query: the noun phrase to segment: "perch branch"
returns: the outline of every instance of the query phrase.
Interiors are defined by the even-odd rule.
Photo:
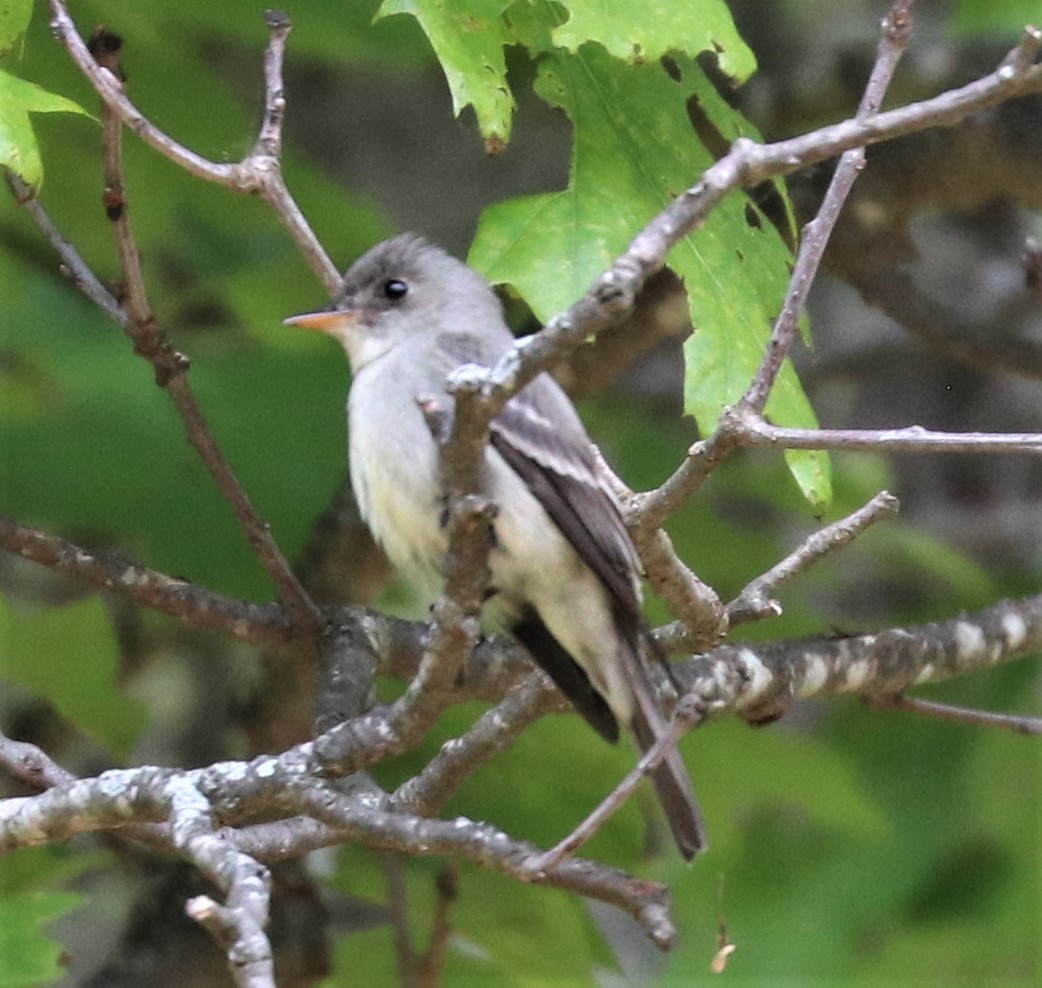
[[[121,122],[161,155],[197,177],[243,194],[257,194],[271,206],[280,222],[286,227],[328,292],[332,294],[339,284],[340,275],[324,251],[285,185],[278,156],[284,100],[281,74],[282,58],[290,25],[285,15],[272,11],[267,16],[271,35],[265,62],[266,101],[264,117],[257,143],[249,155],[238,163],[215,163],[195,153],[152,124],[127,96],[117,76],[96,62],[70,16],[65,0],[50,0],[52,33],[62,43],[81,72],[94,88],[103,102],[117,115]]]

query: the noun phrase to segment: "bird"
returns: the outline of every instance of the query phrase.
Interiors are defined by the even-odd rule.
[[[648,673],[650,640],[642,605],[641,566],[615,494],[598,468],[595,448],[570,398],[545,371],[517,392],[493,420],[480,474],[482,493],[497,505],[489,553],[490,593],[496,615],[596,732],[612,744],[620,738],[620,724],[631,731],[641,751],[647,751],[668,727]],[[481,274],[420,235],[403,234],[373,246],[347,270],[329,308],[286,318],[287,325],[324,331],[341,342],[353,376],[348,397],[348,454],[351,484],[361,515],[397,570],[433,601],[441,588],[448,538],[444,495],[439,482],[438,449],[421,408],[421,399],[452,407],[446,378],[465,363],[491,367],[516,344],[497,295]],[[705,828],[684,762],[673,745],[651,776],[679,851],[688,861],[706,846]]]

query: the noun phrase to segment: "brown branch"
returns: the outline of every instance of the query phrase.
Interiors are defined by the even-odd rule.
[[[751,581],[728,606],[728,614],[731,626],[759,618],[777,616],[782,612],[780,605],[769,597],[775,588],[790,581],[826,555],[847,545],[862,532],[878,521],[895,516],[899,509],[899,500],[888,492],[882,492],[852,514],[826,526],[809,536],[799,548],[765,573]]]
[[[627,775],[587,817],[553,848],[529,860],[525,866],[535,875],[556,869],[595,835],[611,816],[621,808],[641,784],[676,746],[685,733],[697,725],[703,718],[705,710],[700,697],[691,691],[677,703],[669,726],[644,753]]]
[[[285,185],[277,155],[284,102],[281,78],[282,58],[290,24],[284,15],[268,14],[271,37],[265,64],[266,102],[264,118],[257,144],[242,161],[234,163],[213,162],[195,153],[155,126],[129,99],[116,75],[96,62],[69,14],[65,0],[50,0],[52,33],[66,48],[74,62],[104,102],[118,117],[121,122],[161,155],[197,177],[239,193],[259,195],[272,207],[279,221],[286,227],[328,292],[332,294],[340,280],[340,275],[326,254]]]
[[[101,110],[103,162],[107,213],[113,224],[123,277],[123,305],[129,317],[123,328],[134,344],[135,352],[146,358],[154,367],[157,384],[167,390],[184,423],[189,441],[215,480],[219,489],[231,507],[248,541],[277,588],[279,596],[291,618],[313,634],[320,627],[320,616],[314,604],[300,585],[272,537],[268,526],[259,516],[220,449],[204,418],[187,381],[188,359],[175,350],[158,327],[147,296],[140,255],[131,224],[123,179],[121,118],[112,104],[103,102]],[[115,43],[104,44],[105,66],[101,66],[121,88],[118,58],[120,46],[117,38]]]
[[[723,639],[727,631],[727,616],[723,603],[716,592],[699,578],[679,557],[668,534],[662,528],[648,524],[640,508],[644,495],[635,494],[614,472],[596,449],[597,468],[613,489],[624,509],[625,522],[653,592],[666,603],[674,617],[688,629],[692,649],[696,650],[711,647]]]
[[[279,606],[272,604],[258,604],[229,597],[169,576],[122,557],[93,553],[71,542],[22,525],[0,515],[0,547],[92,586],[120,593],[142,606],[151,608],[200,629],[218,631],[240,641],[265,649],[300,654],[315,651],[316,642],[291,621]]]
[[[410,939],[406,888],[402,868],[401,856],[394,852],[385,852],[380,857],[386,878],[389,909],[399,984],[404,988],[419,988],[416,971],[417,961]]]
[[[924,453],[1015,453],[1042,455],[1042,433],[957,433],[928,430],[917,425],[896,429],[864,430],[787,428],[773,425],[745,408],[737,407],[726,411],[722,418],[728,421],[721,427],[730,431],[735,443],[746,448],[801,449],[815,450],[832,449],[850,449],[879,452]]]
[[[390,797],[389,805],[398,810],[422,816],[436,815],[465,781],[495,757],[513,746],[521,734],[537,719],[546,713],[567,708],[567,704],[542,673],[533,673],[495,705],[485,712],[464,735],[446,742],[419,774],[403,783]]]
[[[525,842],[516,840],[488,825],[458,819],[451,821],[434,820],[366,808],[362,811],[321,786],[298,786],[292,803],[315,819],[343,831],[343,839],[376,848],[399,851],[416,856],[449,856],[459,858],[519,880],[557,887],[617,906],[636,918],[648,938],[662,949],[669,949],[676,932],[668,916],[668,893],[665,887],[589,861],[568,860],[551,870],[535,875],[527,863],[539,854],[538,849]]]
[[[859,146],[845,151],[841,156],[817,215],[805,226],[782,309],[775,324],[762,362],[742,401],[762,413],[771,389],[798,333],[800,316],[805,306],[807,295],[819,269],[822,258],[841,211],[864,165],[866,148]],[[864,120],[878,112],[897,65],[906,49],[912,34],[911,0],[898,0],[884,19],[875,62],[858,108],[856,120]]]
[[[270,533],[269,527],[258,515],[216,442],[187,382],[188,359],[176,350],[158,327],[147,297],[140,256],[131,226],[123,182],[120,119],[109,103],[102,106],[103,162],[105,177],[104,200],[108,217],[113,223],[123,276],[124,299],[118,301],[99,283],[72,245],[62,237],[41,205],[33,198],[31,212],[68,270],[75,273],[75,283],[121,326],[134,345],[134,351],[152,363],[157,384],[166,390],[181,416],[189,440],[232,509],[250,545],[269,574],[291,618],[300,625],[303,634],[317,635],[320,625],[319,612],[297,580]],[[112,87],[119,87],[119,38],[101,30],[92,41],[107,66],[94,65]],[[32,192],[18,180],[11,179],[11,187],[20,200]]]
[[[1042,32],[1027,27],[1023,39],[991,74],[928,100],[830,125],[788,140],[763,145],[746,138],[735,141],[729,153],[708,169],[697,184],[680,195],[635,236],[627,250],[578,302],[549,322],[546,328],[506,355],[489,375],[493,413],[503,407],[510,397],[538,374],[632,311],[634,300],[649,276],[661,268],[669,249],[697,227],[727,194],[739,188],[749,188],[855,149],[934,127],[950,126],[987,107],[1042,90],[1042,65],[1036,63]]]
[[[451,942],[452,927],[450,917],[452,907],[459,898],[458,871],[455,865],[450,863],[445,866],[436,878],[435,886],[437,894],[429,944],[421,958],[418,972],[420,988],[437,988],[442,983],[441,975]]]
[[[866,698],[866,703],[873,709],[912,712],[948,721],[981,727],[994,728],[1031,736],[1042,736],[1042,718],[1035,716],[1022,716],[958,707],[899,694]]]

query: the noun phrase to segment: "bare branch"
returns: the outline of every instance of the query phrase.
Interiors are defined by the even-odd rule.
[[[278,605],[253,603],[225,596],[185,581],[173,578],[123,557],[93,553],[71,542],[19,524],[0,515],[0,547],[96,587],[121,593],[140,605],[182,620],[194,627],[222,632],[236,639],[262,648],[298,654],[316,650],[316,640],[303,634]]]
[[[687,687],[717,677],[729,684],[722,694],[710,684],[705,695],[714,699],[714,716],[781,698],[848,692],[884,694],[900,691],[910,684],[961,674],[1042,651],[1042,597],[1029,597],[947,621],[861,636],[749,645],[722,645],[695,659],[673,664],[674,671]],[[294,638],[294,630],[276,604],[261,605],[230,599],[126,561],[95,556],[75,545],[0,518],[0,546],[96,586],[111,589],[197,627],[221,631],[240,640],[270,649],[306,653],[311,646]],[[424,626],[356,608],[338,610],[330,633],[336,636],[339,623],[347,634],[362,634],[379,657],[381,673],[407,679],[415,675],[423,648]],[[531,674],[531,664],[521,649],[507,639],[495,638],[481,643],[468,657],[459,683],[455,685],[451,700],[482,699],[496,702]],[[324,737],[336,740],[330,751],[351,750],[349,771],[356,771],[400,749],[397,733],[388,734],[388,712],[383,710],[338,726]],[[935,653],[952,647],[956,639],[978,645],[953,665],[950,659],[940,664]],[[369,742],[377,748],[366,758],[359,753]],[[891,677],[899,667],[903,678],[895,685]],[[675,639],[668,635],[662,643],[671,650]],[[548,709],[567,709],[562,699]],[[891,665],[885,650],[896,648]],[[848,683],[846,666],[852,667]]]
[[[526,339],[505,356],[489,375],[494,411],[498,411],[510,397],[535,376],[632,310],[635,298],[649,276],[661,268],[669,249],[700,224],[725,195],[739,188],[748,188],[836,156],[852,148],[863,147],[929,128],[954,125],[977,111],[1042,89],[1042,65],[1036,63],[1042,35],[1036,28],[1027,28],[1024,37],[992,74],[933,98],[884,112],[867,114],[772,144],[759,144],[744,137],[734,143],[729,153],[706,171],[698,183],[679,196],[636,235],[627,250],[578,302],[550,321],[542,332]]]
[[[896,515],[899,509],[898,499],[885,490],[852,514],[815,532],[795,551],[762,575],[750,582],[728,606],[728,616],[732,627],[740,623],[765,617],[777,616],[782,612],[779,604],[769,596],[775,588],[793,579],[828,553],[847,545],[863,531],[878,521]]]
[[[399,810],[424,816],[436,815],[465,780],[498,755],[512,747],[522,732],[533,722],[545,713],[566,707],[563,699],[544,675],[534,672],[499,703],[484,713],[463,736],[447,741],[419,774],[401,785],[390,797],[390,805]]]
[[[40,791],[73,782],[75,777],[60,766],[36,746],[0,735],[0,768],[13,778],[17,779],[36,790]]]
[[[420,959],[419,973],[419,983],[422,988],[436,988],[441,982],[441,974],[451,941],[452,926],[450,920],[451,909],[459,897],[458,878],[458,869],[451,863],[445,866],[437,877],[435,885],[437,894],[434,910],[429,946]]]
[[[571,860],[541,874],[534,874],[527,863],[539,852],[532,845],[516,840],[488,825],[464,820],[442,821],[366,809],[362,813],[331,790],[320,785],[297,788],[298,806],[307,814],[324,823],[343,830],[343,839],[372,847],[397,850],[418,856],[445,855],[463,859],[516,879],[564,889],[617,906],[627,912],[639,922],[646,936],[662,949],[669,949],[676,931],[668,917],[668,894],[664,887],[591,862]]]
[[[176,351],[158,327],[147,298],[139,254],[130,221],[123,183],[120,118],[108,101],[102,107],[103,156],[106,212],[113,224],[123,275],[125,298],[117,301],[96,279],[73,246],[61,236],[41,205],[33,198],[31,211],[69,271],[74,272],[76,284],[122,327],[134,344],[134,350],[153,365],[157,384],[167,391],[183,420],[189,441],[209,470],[235,514],[246,537],[275,584],[289,614],[307,632],[316,633],[320,623],[319,612],[297,580],[274,540],[266,523],[257,514],[208,427],[187,382],[188,358]],[[122,90],[119,74],[119,39],[103,32],[92,40],[107,64],[93,66],[105,79],[107,88]],[[19,199],[32,192],[16,178],[9,181]]]
[[[402,871],[402,860],[400,855],[394,852],[384,852],[381,858],[387,882],[387,893],[399,984],[404,988],[418,988],[416,973],[416,956],[411,944],[405,882]]]
[[[128,317],[119,302],[94,274],[72,244],[64,238],[36,197],[35,191],[12,171],[5,171],[5,177],[17,203],[27,210],[62,262],[61,271],[84,297],[95,304],[111,319],[122,327],[126,325]]]
[[[727,615],[718,594],[706,584],[679,558],[667,533],[655,524],[650,524],[640,509],[645,496],[635,494],[615,473],[596,449],[595,454],[599,471],[612,487],[623,508],[625,521],[652,590],[667,604],[674,616],[689,630],[692,649],[711,647],[721,641],[727,630]]]
[[[268,21],[272,33],[265,64],[266,100],[264,119],[258,141],[250,155],[236,163],[217,163],[204,158],[181,144],[150,122],[127,97],[117,76],[95,61],[69,15],[66,0],[50,0],[52,15],[51,29],[103,101],[118,117],[120,121],[160,154],[195,176],[240,193],[260,195],[273,209],[280,222],[286,227],[328,292],[332,294],[339,283],[340,275],[324,251],[284,184],[277,154],[284,103],[281,81],[282,56],[290,26],[288,18],[271,15]]]
[[[566,837],[551,849],[527,862],[526,867],[534,874],[540,874],[557,868],[595,835],[604,824],[633,794],[638,786],[676,746],[685,733],[702,720],[705,710],[700,697],[694,693],[687,693],[677,704],[668,727],[644,753],[636,765],[605,799]]]
[[[895,710],[917,713],[943,720],[975,726],[994,728],[1031,736],[1042,735],[1042,718],[984,711],[952,706],[902,694],[866,697],[867,704],[875,710]]]
[[[225,894],[226,902],[222,905],[208,896],[198,896],[185,904],[188,915],[203,925],[225,951],[233,979],[243,988],[275,988],[272,948],[265,931],[268,922],[271,891],[271,877],[267,868],[241,852],[217,834],[210,804],[187,779],[174,777],[167,785],[170,803],[170,829],[173,845]]]
[[[917,425],[896,429],[868,430],[804,429],[776,426],[737,406],[725,412],[724,416],[737,444],[747,448],[802,449],[853,449],[873,452],[934,453],[1018,453],[1036,455],[1042,454],[1042,433],[953,433],[929,430]]]
[[[798,332],[799,319],[805,305],[808,292],[816,276],[827,245],[843,207],[865,162],[865,147],[861,146],[847,150],[842,154],[818,213],[804,228],[784,303],[777,319],[760,367],[742,401],[762,413],[769,393]],[[912,31],[911,0],[899,0],[885,17],[876,59],[858,109],[856,119],[863,120],[878,112],[894,72],[910,40]]]
[[[752,721],[773,720],[782,715],[794,699],[839,695],[884,696],[900,693],[910,687],[964,675],[1042,652],[1042,595],[1005,601],[946,621],[856,636],[770,643],[726,644],[705,655],[673,666],[675,673],[687,690],[697,692],[709,705],[710,717],[734,713]]]

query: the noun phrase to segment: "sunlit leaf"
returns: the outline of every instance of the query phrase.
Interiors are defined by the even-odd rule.
[[[721,0],[695,0],[680,4],[667,0],[648,0],[641,4],[639,16],[634,16],[634,6],[627,0],[564,0],[567,22],[551,31],[554,43],[575,52],[587,41],[599,41],[612,55],[630,62],[653,61],[670,52],[679,52],[694,56],[706,50],[715,54],[723,71],[739,81],[744,81],[756,69],[755,57],[738,33],[727,5]]]
[[[39,187],[43,177],[43,167],[36,138],[28,114],[62,112],[89,115],[78,104],[59,94],[47,91],[36,85],[0,70],[0,164],[8,168],[34,188]]]
[[[380,18],[398,14],[411,14],[420,22],[442,66],[452,95],[454,110],[458,114],[468,105],[473,105],[483,137],[492,144],[505,143],[509,140],[514,100],[506,79],[506,69],[503,45],[511,43],[502,16],[505,0],[455,0],[451,4],[438,0],[384,0],[377,14]]]

